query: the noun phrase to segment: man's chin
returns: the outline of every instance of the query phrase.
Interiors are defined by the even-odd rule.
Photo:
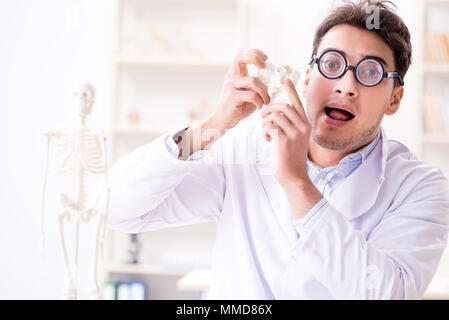
[[[313,141],[321,147],[325,149],[336,151],[340,151],[350,149],[354,146],[355,142],[351,136],[346,138],[337,136],[335,133],[329,133],[325,134],[312,131],[311,138],[312,136]]]

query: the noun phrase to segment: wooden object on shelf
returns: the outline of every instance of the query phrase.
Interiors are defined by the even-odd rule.
[[[425,61],[429,62],[438,63],[445,63],[449,64],[449,34],[433,33],[425,34]]]
[[[137,110],[130,110],[128,113],[128,122],[132,125],[134,126],[139,124],[140,122],[140,112]]]
[[[428,92],[424,92],[423,107],[423,111],[424,129],[426,133],[437,134],[444,134],[448,133],[446,120],[442,95],[438,92]]]

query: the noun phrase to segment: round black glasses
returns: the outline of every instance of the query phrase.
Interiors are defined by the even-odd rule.
[[[316,63],[321,74],[328,79],[336,79],[342,77],[349,70],[354,72],[356,80],[361,84],[368,87],[372,87],[377,85],[385,78],[398,78],[399,83],[402,87],[404,84],[403,80],[397,72],[385,72],[384,68],[381,62],[375,58],[369,57],[363,59],[355,66],[348,66],[346,58],[342,52],[334,49],[324,51],[318,59],[314,54],[309,63],[309,65]]]

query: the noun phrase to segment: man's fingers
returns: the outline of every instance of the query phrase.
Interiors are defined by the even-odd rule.
[[[265,59],[263,60],[267,60],[268,59],[268,55],[267,55],[262,51],[258,49],[250,49],[255,53],[262,56]]]
[[[260,116],[263,118],[273,112],[279,112],[283,114],[294,126],[298,128],[302,126],[303,122],[300,116],[296,111],[294,108],[287,104],[281,104],[273,104],[268,106],[261,112]]]
[[[273,123],[280,128],[281,128],[284,133],[292,139],[295,135],[295,131],[296,131],[292,123],[283,115],[282,115],[278,112],[272,112],[263,120],[263,124],[261,125],[270,125],[270,123]]]
[[[265,137],[266,141],[270,142],[277,137],[278,137],[281,132],[283,133],[281,128],[272,121],[267,121],[264,123],[262,123],[262,135]]]
[[[237,99],[239,99],[239,103],[240,105],[244,103],[245,102],[251,103],[252,104],[258,109],[262,108],[263,104],[264,104],[262,98],[256,92],[248,90],[249,91],[241,90],[237,90],[237,94],[236,95]]]
[[[270,96],[269,98],[267,87],[263,84],[261,80],[256,77],[239,77],[232,80],[231,84],[234,88],[239,89],[250,90],[254,91],[260,96],[263,101],[264,104],[267,105],[270,103]]]
[[[247,50],[243,51],[236,55],[233,62],[233,66],[231,69],[232,71],[231,76],[241,76],[243,77],[248,75],[247,64],[252,64],[262,69],[265,68],[265,61],[269,57],[261,51],[257,49]]]
[[[284,85],[288,94],[290,102],[304,121],[308,121],[308,119],[301,101],[294,85],[292,81],[288,78],[287,77],[284,81]]]

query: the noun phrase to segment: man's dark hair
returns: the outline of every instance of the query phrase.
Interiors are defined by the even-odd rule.
[[[393,52],[395,65],[395,70],[403,79],[411,63],[412,53],[412,49],[409,30],[403,21],[389,5],[396,7],[391,1],[377,0],[378,1],[363,0],[355,1],[343,0],[343,4],[335,8],[331,13],[319,26],[316,31],[313,43],[313,54],[317,54],[317,50],[323,37],[331,28],[338,25],[345,24],[377,33],[387,44]],[[367,21],[372,21],[373,15],[374,7],[379,14],[378,25],[370,29],[368,27]],[[397,80],[395,82],[396,86],[399,84]]]

